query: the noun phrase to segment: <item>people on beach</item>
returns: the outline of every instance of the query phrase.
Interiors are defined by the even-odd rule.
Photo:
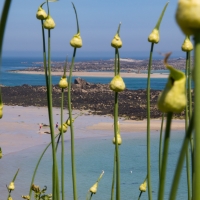
[[[39,124],[39,130],[41,130],[42,126],[42,124]]]

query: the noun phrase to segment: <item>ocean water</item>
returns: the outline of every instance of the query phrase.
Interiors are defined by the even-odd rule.
[[[105,171],[104,175],[99,184],[97,194],[91,199],[98,200],[110,199],[110,193],[112,181],[114,146],[111,142],[112,138],[105,136],[94,138],[76,139],[75,143],[76,149],[76,161],[77,177],[78,199],[80,200],[84,200],[89,189],[96,181],[102,170]],[[121,200],[138,199],[140,185],[146,177],[146,139],[145,134],[135,134],[133,135],[129,134],[123,136],[123,142],[120,147],[121,177]],[[1,177],[0,191],[4,186],[4,193],[5,189],[6,180],[10,180],[18,167],[20,167],[20,171],[16,181],[17,189],[13,193],[14,199],[19,200],[22,194],[26,195],[28,193],[33,170],[40,155],[44,149],[46,145],[40,145],[35,147],[7,155],[1,163],[1,171],[10,171],[10,173],[3,175],[3,180]],[[184,133],[180,131],[176,131],[171,134],[171,138],[169,150],[168,163],[165,190],[165,199],[168,199],[173,176],[179,153],[180,148],[183,140]],[[47,193],[51,193],[51,168],[52,164],[51,159],[51,149],[49,149],[42,160],[36,176],[35,183],[41,186],[47,186]],[[156,133],[152,133],[151,140],[151,155],[152,181],[153,199],[157,199],[158,183],[158,147],[159,141],[158,132]],[[71,178],[70,149],[70,143],[68,139],[65,143],[65,191],[66,199],[73,199]],[[185,166],[184,166],[177,196],[177,199],[187,200],[187,183]],[[146,191],[142,195],[141,199],[148,199],[148,195]],[[60,155],[60,147],[57,154]],[[60,159],[58,156],[58,163],[60,163]],[[5,185],[1,185],[3,181]]]
[[[36,75],[24,74],[12,73],[8,71],[10,70],[14,70],[23,69],[29,67],[36,66],[38,66],[33,63],[36,62],[42,62],[42,58],[3,58],[0,77],[0,84],[2,84],[8,86],[16,86],[25,84],[32,85],[45,85],[45,79],[44,75]],[[145,78],[124,78],[124,79],[127,89],[137,90],[138,89],[145,89],[147,84],[147,79]],[[151,89],[162,90],[164,87],[166,83],[167,79],[163,78],[152,78],[151,81]],[[82,77],[82,78],[91,83],[101,83],[108,84],[111,80],[111,78],[95,77]],[[60,77],[58,76],[53,76],[52,79],[52,83],[54,84],[58,84]],[[86,59],[81,58],[76,61],[92,60],[96,58],[84,58]],[[56,59],[52,59],[52,61],[64,61],[64,59],[60,58],[54,58]],[[78,77],[73,77],[72,82],[76,78]],[[159,72],[163,74],[164,71]],[[167,70],[164,72],[168,72]]]
[[[78,199],[82,200],[86,199],[86,195],[88,190],[96,181],[103,169],[105,173],[99,184],[97,195],[92,196],[94,200],[105,200],[110,199],[110,192],[111,186],[114,155],[114,146],[111,142],[112,138],[108,137],[105,132],[105,136],[99,137],[76,139],[75,143],[76,147],[76,161],[77,177]],[[123,143],[120,147],[121,175],[121,200],[138,199],[139,192],[138,188],[146,176],[146,133],[133,134],[125,134],[123,137]],[[39,157],[46,145],[39,145],[30,148],[9,154],[3,157],[0,163],[0,180],[0,199],[6,199],[6,186],[12,178],[17,168],[21,168],[19,174],[16,180],[17,189],[13,193],[14,200],[20,200],[22,195],[28,194],[31,177],[37,161]],[[2,64],[0,79],[0,84],[11,86],[26,84],[33,85],[45,85],[44,75],[27,75],[23,74],[9,73],[7,70],[20,69],[32,66],[34,62],[43,60],[40,58],[4,58]],[[169,192],[180,149],[184,135],[184,131],[172,131],[169,152],[169,156],[166,180],[165,195],[164,199],[168,199]],[[153,199],[157,199],[158,183],[158,159],[159,131],[151,133],[151,158]],[[39,168],[35,183],[41,186],[47,186],[47,193],[51,193],[51,168],[52,164],[51,157],[51,148],[46,153]],[[65,177],[66,199],[72,199],[71,163],[70,156],[70,144],[69,140],[65,140],[65,167],[66,171]],[[132,78],[124,78],[128,89],[142,89],[146,88],[146,79]],[[177,196],[177,199],[187,199],[187,183],[185,165],[184,166]],[[163,89],[167,79],[151,79],[151,89]],[[97,83],[106,83],[110,82],[110,78],[98,78],[84,77],[88,82]],[[148,199],[148,195],[146,191],[142,195],[141,199]],[[60,77],[53,77],[53,83],[57,84]],[[60,147],[57,154],[60,155]],[[60,163],[60,156],[57,161]],[[58,58],[58,61],[62,60]]]

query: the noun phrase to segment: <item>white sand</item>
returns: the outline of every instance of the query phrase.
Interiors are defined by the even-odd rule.
[[[47,108],[43,107],[32,107],[10,106],[4,106],[4,115],[2,119],[0,119],[0,145],[2,148],[4,155],[7,154],[25,149],[34,146],[50,142],[50,135],[43,132],[49,132],[49,128],[43,126],[39,132],[39,123],[49,124],[48,117]],[[96,116],[87,114],[85,111],[84,114],[76,119],[74,123],[75,134],[75,138],[101,137],[108,136],[113,137],[113,119],[108,116]],[[140,121],[136,121],[126,120],[120,119],[120,130],[122,137],[126,134],[132,134],[144,137],[146,137],[146,120]],[[159,134],[160,126],[160,120],[156,119],[151,121],[151,129],[153,133]],[[172,127],[173,130],[184,130],[184,120],[173,120]],[[60,121],[60,109],[54,107],[53,111],[54,115],[54,124]],[[68,132],[64,134],[66,140],[70,139],[70,132],[68,128]],[[64,120],[68,118],[67,109],[64,112]],[[80,115],[80,111],[74,111],[74,116]],[[55,133],[58,133],[58,130],[55,130]]]
[[[112,77],[114,76],[114,72],[73,72],[73,76],[84,77]],[[128,73],[125,73],[121,72],[120,74],[123,78],[127,77],[134,78],[147,78],[147,74]],[[29,74],[35,74],[39,75],[44,74],[44,72],[28,71],[17,71],[14,73]],[[167,78],[168,76],[168,74],[154,73],[152,75],[151,73],[151,78]],[[52,75],[58,76],[62,76],[63,74],[63,72],[52,72]]]

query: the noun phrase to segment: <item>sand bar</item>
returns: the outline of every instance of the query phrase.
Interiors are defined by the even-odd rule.
[[[114,72],[73,72],[73,76],[80,77],[112,77],[114,76]],[[125,78],[147,78],[147,74],[130,73],[127,73],[121,72],[120,75]],[[15,73],[30,74],[43,75],[44,73],[45,72],[31,71],[15,71]],[[154,73],[152,75],[151,73],[151,78],[167,78],[168,76],[168,74]],[[52,75],[57,76],[62,76],[63,72],[52,72]]]
[[[4,115],[0,122],[1,123],[0,130],[1,146],[3,150],[4,155],[31,147],[43,144],[46,144],[50,142],[50,134],[48,134],[49,130],[49,126],[43,126],[39,131],[39,124],[42,123],[48,125],[48,117],[47,108],[43,107],[32,107],[10,106],[4,106]],[[109,116],[100,116],[90,115],[85,111],[84,114],[80,116],[75,120],[74,124],[75,134],[75,138],[79,138],[102,137],[113,137],[113,118]],[[120,118],[120,130],[122,137],[127,134],[131,134],[134,136],[142,137],[146,137],[146,120],[141,121],[125,120],[122,118]],[[160,119],[152,119],[151,122],[151,129],[154,134],[159,134],[160,126]],[[172,130],[184,130],[184,120],[173,120],[172,126]],[[54,107],[53,111],[54,115],[54,123],[59,122],[60,120],[60,109]],[[69,130],[65,135],[65,140],[69,140],[70,138]],[[64,119],[66,120],[68,116],[67,109],[64,112]],[[74,117],[80,114],[80,111],[74,111]],[[58,131],[55,127],[55,133],[58,133]]]

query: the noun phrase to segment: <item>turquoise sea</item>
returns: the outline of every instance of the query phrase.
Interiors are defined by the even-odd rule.
[[[77,176],[78,198],[80,200],[86,199],[86,194],[88,190],[95,182],[103,169],[105,173],[99,185],[97,194],[93,196],[93,200],[110,200],[110,193],[112,176],[114,147],[111,143],[111,138],[107,136],[106,132],[100,137],[84,138],[76,139],[76,156]],[[138,188],[146,176],[146,133],[126,134],[123,137],[123,143],[120,147],[121,173],[121,200],[134,200],[138,199],[139,192]],[[13,192],[15,197],[14,200],[20,200],[22,194],[27,195],[33,170],[39,157],[46,145],[40,145],[6,155],[0,162],[1,175],[0,176],[0,194],[5,194],[5,185],[10,183],[6,180],[11,180],[17,168],[20,168],[20,172],[16,182],[19,188]],[[44,85],[43,75],[27,75],[23,74],[9,73],[8,70],[25,68],[33,65],[33,62],[42,60],[38,58],[4,58],[2,64],[2,70],[0,80],[0,84],[11,86],[26,84],[33,85]],[[168,199],[170,188],[180,149],[184,135],[184,131],[173,131],[171,135],[171,139],[169,151],[169,156],[166,180],[165,199]],[[151,158],[153,199],[157,199],[158,183],[158,157],[159,131],[151,132]],[[47,193],[51,193],[51,150],[49,149],[41,163],[36,180],[36,184],[48,187]],[[69,140],[65,140],[66,191],[66,199],[72,199],[72,191],[70,163],[70,144]],[[184,164],[181,181],[178,192],[177,199],[187,200],[187,182],[185,166]],[[142,89],[146,88],[146,79],[139,79],[127,78],[125,81],[128,89]],[[151,89],[163,89],[167,79],[151,79]],[[108,78],[92,78],[84,77],[88,82],[99,83],[107,83],[111,80]],[[148,200],[147,192],[142,195],[141,200]],[[61,77],[53,77],[53,83],[56,84]],[[1,127],[0,134],[1,136]]]
[[[13,86],[26,84],[31,85],[45,85],[45,82],[44,75],[38,75],[22,74],[10,73],[9,70],[13,70],[22,69],[29,67],[38,66],[34,63],[37,62],[42,62],[42,58],[11,58],[5,57],[7,58],[3,58],[2,64],[2,68],[0,76],[0,84],[2,84],[8,86]],[[146,88],[147,80],[146,78],[124,78],[124,79],[127,89],[144,89]],[[155,89],[162,90],[164,87],[166,83],[167,79],[159,78],[152,78],[151,81],[151,89]],[[95,77],[81,77],[84,79],[89,82],[94,83],[103,83],[108,84],[111,80],[111,78]],[[53,84],[58,84],[60,77],[58,76],[53,76],[52,80]],[[80,58],[82,59],[77,59],[77,61],[92,60],[101,60],[98,58]],[[52,59],[52,61],[63,61],[66,59],[62,58],[54,58],[56,59]],[[159,72],[162,73],[167,73],[168,71],[163,70]],[[72,81],[75,81],[73,80],[77,77],[73,77]]]

